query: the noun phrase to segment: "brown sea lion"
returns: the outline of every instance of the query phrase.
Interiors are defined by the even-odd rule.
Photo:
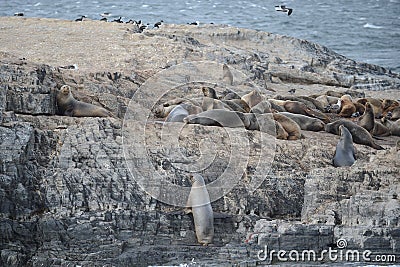
[[[365,106],[368,101],[371,105],[373,109],[375,117],[376,118],[380,119],[382,117],[383,111],[383,106],[381,101],[377,99],[373,98],[360,98],[362,99],[358,99],[357,102],[362,104]]]
[[[280,113],[293,120],[299,125],[302,130],[313,131],[323,131],[325,127],[325,123],[322,121],[316,118],[314,118],[300,114],[296,114],[288,112],[280,112]]]
[[[324,111],[325,106],[319,101],[311,97],[305,96],[297,96],[300,98],[308,101],[313,103],[316,108],[321,111]]]
[[[279,122],[288,134],[288,140],[297,140],[301,138],[302,138],[301,128],[300,127],[296,122],[282,114],[278,113],[273,113],[273,117],[275,121]]]
[[[395,108],[400,106],[400,103],[398,101],[389,99],[385,99],[382,101],[383,109],[383,116],[384,116],[389,112],[393,111]]]
[[[313,102],[299,97],[293,96],[285,96],[277,95],[273,97],[275,98],[273,99],[283,100],[287,100],[300,102],[304,104],[309,108],[312,109],[316,109],[316,107]]]
[[[372,106],[371,105],[368,101],[365,106],[365,110],[364,114],[360,117],[358,121],[358,125],[362,127],[368,131],[369,132],[371,132],[374,128],[375,122],[375,118]]]
[[[254,90],[249,93],[243,96],[242,97],[241,99],[245,101],[248,105],[251,108],[256,105],[263,100],[263,98],[261,94],[256,90]]]
[[[246,113],[250,111],[250,108],[246,102],[240,99],[236,99],[226,100],[224,99],[220,101],[225,104],[231,108],[231,110]]]
[[[341,136],[337,145],[333,159],[333,165],[336,167],[348,166],[352,166],[354,163],[356,159],[355,153],[354,149],[352,136],[348,129],[343,125],[339,125],[339,132],[340,136]]]
[[[341,103],[340,112],[339,111],[339,116],[343,117],[348,118],[352,116],[352,114],[356,112],[356,108],[352,101],[352,99],[350,95],[343,95],[340,99]]]
[[[346,94],[342,92],[339,92],[330,90],[325,93],[328,97],[329,96],[340,98],[344,95]]]
[[[102,107],[98,106],[88,103],[76,100],[72,95],[71,88],[67,85],[63,85],[58,91],[56,97],[57,101],[57,105],[59,113],[63,115],[77,117],[115,117],[111,112],[107,110]]]
[[[201,106],[204,111],[215,109],[219,109],[230,110],[232,109],[221,101],[217,99],[215,99],[208,97],[204,97],[203,99],[202,106]]]
[[[168,116],[168,114],[178,105],[163,106],[165,105],[158,105],[153,109],[153,113],[158,117],[160,118],[164,118]]]
[[[391,120],[396,120],[400,119],[400,107],[397,107],[393,109],[390,113],[391,114],[390,117]]]
[[[353,100],[353,104],[354,104],[356,108],[356,112],[357,112],[361,115],[363,115],[365,111],[365,106],[357,102],[354,102]]]
[[[214,232],[214,221],[213,212],[208,191],[207,190],[204,180],[202,176],[198,174],[193,174],[190,178],[192,185],[190,193],[187,202],[186,207],[187,207],[186,211],[190,210],[193,216],[195,231],[198,243],[199,243],[205,246],[213,242]]]
[[[326,123],[329,123],[330,121],[329,117],[324,114],[323,113],[309,108],[303,103],[295,101],[285,101],[284,105],[283,105],[286,111],[297,114],[300,114],[320,119],[321,120]]]
[[[374,136],[390,136],[391,134],[391,133],[390,129],[378,121],[375,121],[374,126],[374,128],[369,132]]]
[[[323,106],[324,107],[329,106],[327,105],[332,105],[337,104],[340,98],[331,96],[323,95],[316,98],[316,100],[320,102]]]
[[[377,144],[376,144],[371,135],[367,130],[363,128],[348,120],[341,119],[331,123],[325,125],[325,131],[329,133],[333,133],[334,134],[339,135],[339,125],[343,125],[349,130],[352,135],[353,141],[358,144],[361,144],[366,145],[379,150],[384,149],[384,148]]]

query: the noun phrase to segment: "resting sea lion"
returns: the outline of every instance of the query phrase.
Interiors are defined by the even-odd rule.
[[[354,163],[356,159],[354,149],[352,136],[348,129],[343,125],[339,126],[340,139],[336,147],[335,154],[333,160],[333,165],[336,167],[348,166],[352,166]]]
[[[375,120],[374,127],[370,132],[373,136],[388,136],[392,133],[391,132],[388,127],[387,127],[381,123]]]
[[[325,124],[324,122],[316,118],[314,118],[307,116],[299,114],[295,114],[288,112],[280,112],[280,113],[293,120],[299,125],[302,130],[313,131],[320,131],[324,130]]]
[[[334,134],[339,135],[339,127],[340,125],[344,125],[350,132],[355,143],[366,145],[379,150],[384,149],[384,148],[379,145],[375,143],[370,133],[365,129],[348,120],[341,119],[341,120],[336,121],[325,125],[325,131],[329,133],[333,133]]]
[[[164,118],[168,116],[168,114],[178,105],[163,106],[165,105],[158,105],[158,106],[154,108],[153,112],[157,117]]]
[[[300,102],[294,101],[285,101],[284,106],[285,110],[292,113],[305,115],[308,116],[317,118],[321,120],[326,123],[330,122],[330,119],[324,114],[318,111],[313,110],[309,108],[304,104]]]
[[[168,115],[165,120],[167,122],[183,122],[183,119],[189,115],[189,113],[182,105],[178,105],[174,107]]]
[[[240,99],[224,100],[226,99],[220,101],[232,109],[230,110],[236,111],[243,112],[243,113],[251,111],[250,110],[250,109],[246,102]]]
[[[323,95],[316,98],[316,100],[320,102],[323,106],[324,107],[328,106],[329,105],[333,105],[337,103],[340,98],[331,96]]]
[[[241,127],[248,127],[249,125],[248,119],[240,112],[229,111],[221,109],[215,109],[211,110],[205,111],[198,114],[190,115],[184,118],[184,122],[190,124],[200,124],[206,126],[217,126],[234,128]]]
[[[400,119],[400,107],[398,107],[394,108],[391,112],[391,120],[396,120]]]
[[[187,202],[186,206],[190,209],[193,216],[196,235],[198,243],[199,243],[205,246],[213,242],[214,232],[214,221],[213,212],[209,196],[204,180],[202,176],[198,174],[193,174],[190,178],[192,182],[192,186]]]
[[[301,138],[302,137],[301,130],[300,126],[294,121],[286,116],[279,113],[273,113],[273,116],[274,120],[280,123],[284,129],[288,134],[288,140],[296,140]]]
[[[365,106],[365,110],[364,114],[360,117],[358,121],[358,125],[370,132],[374,129],[375,122],[375,118],[374,114],[373,109],[370,103],[367,102]]]
[[[341,103],[340,112],[339,111],[339,116],[348,118],[352,116],[352,114],[356,112],[356,108],[352,101],[352,99],[350,95],[343,95],[340,99]]]
[[[382,102],[383,108],[383,116],[385,116],[388,112],[392,112],[395,108],[400,106],[400,103],[395,100],[388,99],[384,99]]]
[[[400,136],[400,119],[394,122],[384,117],[384,118],[381,119],[382,124],[389,128],[390,131],[392,135],[399,136]]]
[[[215,99],[208,97],[204,97],[203,100],[202,105],[202,109],[205,111],[214,109],[218,109],[231,110],[230,107],[225,104],[221,101],[217,99]]]
[[[316,109],[316,107],[313,102],[299,97],[293,96],[285,96],[277,95],[273,97],[275,98],[273,99],[283,100],[287,100],[300,102],[304,104],[309,108],[312,109]]]
[[[265,113],[269,113],[273,112],[270,110],[272,109],[271,104],[268,100],[266,100],[259,102],[259,103],[251,108],[250,112],[255,113],[261,114]]]
[[[101,107],[88,103],[79,101],[74,98],[72,94],[71,89],[68,85],[63,85],[58,91],[56,96],[57,102],[58,110],[60,114],[69,116],[78,117],[114,117],[114,115],[109,111]]]

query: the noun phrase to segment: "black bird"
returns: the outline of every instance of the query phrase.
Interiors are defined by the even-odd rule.
[[[187,23],[190,25],[199,25],[199,22],[197,21],[195,22]]]
[[[278,11],[280,11],[288,14],[289,17],[291,15],[293,10],[292,8],[288,8],[284,5],[278,5],[280,6],[275,6],[275,10]]]
[[[100,21],[104,21],[107,22],[107,18],[105,17],[104,17],[100,19]]]
[[[24,16],[24,13],[22,12],[18,12],[13,14],[15,15],[13,16]]]
[[[80,18],[74,20],[78,22],[79,21],[83,21],[85,17],[86,19],[86,16],[84,15],[82,15],[81,18]]]
[[[122,18],[122,17],[117,18],[119,19],[114,19],[113,22],[119,23],[123,23]]]
[[[294,89],[290,89],[288,92],[291,94],[294,94],[296,90],[297,89],[292,88]]]
[[[158,28],[162,25],[163,21],[162,19],[161,21],[157,22],[154,24],[154,28]]]

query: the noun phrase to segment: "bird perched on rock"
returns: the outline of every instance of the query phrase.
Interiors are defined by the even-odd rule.
[[[75,19],[76,22],[82,21],[87,17],[84,15],[82,15],[81,18]]]
[[[123,23],[121,15],[118,19],[114,19],[113,22],[119,23]]]
[[[277,5],[279,6],[275,6],[275,9],[276,11],[280,11],[288,14],[289,17],[291,15],[293,10],[292,8],[288,8],[284,5]]]
[[[154,26],[154,28],[158,28],[163,24],[163,20],[159,20],[161,21],[155,23]]]
[[[288,92],[291,94],[294,94],[296,90],[297,89],[292,88],[294,89],[290,89]]]

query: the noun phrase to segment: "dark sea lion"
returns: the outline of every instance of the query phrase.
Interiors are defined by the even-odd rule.
[[[344,95],[340,98],[341,104],[341,106],[339,112],[339,116],[343,117],[348,118],[352,116],[352,114],[356,112],[356,108],[352,101],[352,99],[350,95]]]
[[[321,111],[324,111],[324,107],[325,107],[321,102],[314,98],[307,96],[298,96],[298,98],[306,100],[313,103],[316,108]]]
[[[363,113],[364,115],[365,110],[365,106],[357,102],[353,102],[353,104],[354,104],[356,108],[356,112],[357,112],[362,115]]]
[[[375,122],[375,118],[374,114],[373,109],[370,103],[367,102],[365,106],[365,110],[364,114],[360,117],[358,121],[358,125],[362,127],[368,131],[369,132],[374,129]]]
[[[234,99],[230,100],[222,100],[220,101],[230,107],[231,110],[236,111],[242,112],[244,113],[249,112],[250,108],[248,106],[246,102],[240,99]]]
[[[198,114],[190,115],[183,119],[185,123],[192,124],[200,124],[206,126],[217,126],[233,128],[244,127],[248,127],[249,123],[242,113],[239,112],[229,111],[221,109],[215,109],[211,110],[205,111]]]
[[[59,113],[63,115],[77,117],[115,117],[111,112],[107,110],[102,107],[98,106],[88,103],[76,100],[72,95],[71,88],[67,85],[63,85],[58,91],[56,96],[58,109]]]
[[[296,122],[282,114],[278,113],[273,113],[273,117],[275,121],[279,122],[288,134],[288,140],[297,140],[301,138],[302,138],[301,128],[300,127]]]
[[[226,83],[228,85],[233,85],[233,76],[227,64],[223,64],[223,79],[224,83]]]
[[[177,105],[171,110],[165,120],[167,122],[183,122],[183,119],[189,115],[189,112],[181,105]]]
[[[319,119],[299,114],[296,114],[288,112],[280,112],[280,114],[282,114],[288,117],[293,120],[299,125],[302,130],[313,131],[323,131],[325,127],[325,123]]]
[[[348,120],[341,119],[331,123],[325,125],[325,131],[329,133],[333,133],[334,134],[339,135],[339,127],[340,125],[344,125],[350,132],[352,136],[354,142],[358,144],[366,145],[379,150],[384,149],[384,148],[377,144],[376,144],[371,135],[367,130],[363,128]]]
[[[216,93],[215,89],[214,89],[210,87],[202,87],[202,91],[204,96],[207,97],[215,99],[218,99],[217,93]]]
[[[266,113],[270,113],[272,112],[272,108],[271,103],[267,100],[266,100],[259,102],[259,103],[251,108],[250,112],[255,113],[261,114]]]
[[[348,166],[352,166],[356,160],[352,136],[348,129],[343,125],[340,125],[339,128],[340,138],[338,143],[336,147],[335,153],[333,159],[333,165],[336,167]]]
[[[214,221],[213,212],[208,191],[207,190],[204,180],[202,176],[198,174],[193,174],[190,178],[192,185],[190,193],[187,202],[186,206],[190,209],[193,216],[196,236],[199,243],[205,246],[213,242],[214,232]]]

